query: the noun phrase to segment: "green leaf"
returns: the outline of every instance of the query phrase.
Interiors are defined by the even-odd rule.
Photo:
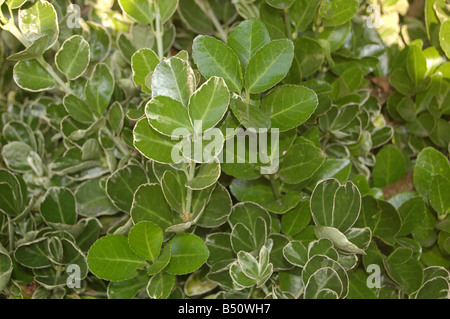
[[[148,275],[154,275],[159,273],[167,266],[170,261],[171,257],[171,249],[170,245],[166,245],[160,254],[157,260],[154,261],[147,270]]]
[[[147,179],[146,174],[140,166],[131,164],[119,169],[108,178],[106,182],[106,193],[116,207],[125,212],[129,212],[132,206],[134,195],[137,189],[143,184],[147,183]]]
[[[434,176],[432,181],[431,186],[429,197],[430,203],[433,208],[438,214],[440,218],[446,216],[450,211],[450,198],[445,194],[450,194],[450,181],[446,178],[440,175]]]
[[[180,275],[190,273],[198,269],[205,263],[209,256],[209,252],[206,245],[200,237],[192,234],[178,234],[168,243],[171,247],[172,255],[171,260],[166,269],[169,274]]]
[[[209,228],[218,227],[227,222],[230,215],[232,211],[232,201],[231,197],[226,188],[219,183],[217,183],[214,190],[211,195],[210,199],[203,212],[197,222],[197,225]]]
[[[321,44],[316,40],[306,37],[301,37],[296,39],[294,43],[295,47],[295,53],[293,65],[293,68],[291,69],[291,73],[296,73],[294,79],[298,80],[309,77],[319,70],[323,63],[325,58],[325,54]]]
[[[344,232],[354,225],[359,215],[361,207],[361,196],[357,187],[352,182],[348,182],[342,185],[335,179],[328,179],[318,184],[311,195],[311,213],[314,221],[317,226],[325,226],[334,227]]]
[[[296,0],[291,8],[290,12],[294,23],[296,25],[296,29],[301,32],[306,30],[307,28],[312,22],[319,6],[322,0]]]
[[[171,59],[161,61],[156,67],[153,73],[151,85],[153,99],[159,96],[164,96],[172,98],[179,101],[185,106],[187,106],[189,101],[190,96],[194,93],[196,84],[194,72],[187,61],[175,57],[169,58]]]
[[[164,272],[160,272],[152,277],[148,283],[147,288],[147,292],[150,297],[154,299],[164,299],[168,298],[175,284],[175,276]]]
[[[348,238],[341,232],[337,229],[333,227],[327,227],[320,226],[313,228],[317,238],[324,238],[328,239],[333,242],[335,248],[336,248],[347,253],[356,254],[360,254],[365,255],[365,252],[357,246],[348,240]]]
[[[48,249],[47,238],[40,238],[40,239],[20,245],[15,249],[14,256],[15,260],[23,266],[36,269],[37,268],[45,268],[51,266],[52,264],[48,257],[49,254]]]
[[[161,18],[161,23],[164,24],[170,19],[177,9],[179,0],[167,0],[165,1],[158,1],[159,10]]]
[[[305,229],[305,228],[309,223],[311,219],[309,200],[302,200],[296,207],[286,213],[282,216],[281,225],[281,229],[284,234],[292,237],[298,233]]]
[[[38,92],[48,90],[53,88],[57,84],[53,78],[37,60],[30,60],[28,61],[21,61],[17,63],[14,67],[13,72],[13,76],[14,80],[19,87],[25,90],[33,92]]]
[[[171,208],[180,214],[188,213],[185,211],[186,207],[187,190],[185,186],[187,179],[185,174],[181,171],[166,171],[163,175],[161,181],[161,185],[164,196],[167,202]]]
[[[9,216],[13,217],[19,215],[22,211],[27,201],[27,188],[25,185],[25,183],[20,175],[15,175],[4,169],[0,169],[0,211]]]
[[[55,59],[56,65],[60,71],[66,75],[69,80],[73,80],[78,78],[84,73],[88,66],[90,61],[90,50],[89,43],[85,40],[81,36],[75,35],[66,40],[63,44],[61,48],[57,53]]]
[[[114,282],[110,282],[107,289],[107,294],[109,299],[131,299],[135,297],[139,292],[147,286],[150,277],[144,271],[137,276],[133,278],[124,281]]]
[[[449,60],[450,58],[450,21],[448,20],[443,22],[440,28],[439,35],[439,39],[441,47],[444,52]]]
[[[296,0],[266,0],[267,3],[272,6],[279,9],[287,9],[292,6],[295,1]]]
[[[283,182],[290,184],[295,184],[306,180],[312,176],[318,170],[325,160],[325,156],[321,150],[308,142],[302,142],[291,147],[291,148],[284,157],[280,164],[279,175]]]
[[[73,194],[69,189],[65,188],[58,188],[54,187],[49,189],[46,193],[44,198],[40,205],[40,211],[42,216],[47,223],[53,223],[71,225],[75,224],[77,220],[77,216],[75,198]]]
[[[211,265],[227,260],[233,260],[235,257],[231,244],[230,233],[212,233],[206,236],[205,244],[210,252],[210,255],[208,259],[208,264]]]
[[[239,57],[240,61],[244,67],[248,67],[247,66],[250,60],[253,56],[259,49],[265,45],[270,42],[270,37],[268,32],[264,24],[260,20],[256,19],[249,19],[242,22],[233,29],[230,33],[227,40],[227,44],[232,48]]]
[[[349,293],[347,297],[349,299],[378,299],[376,294],[375,289],[367,287],[367,274],[363,270],[359,269],[349,273]]]
[[[13,54],[7,58],[8,60],[13,61],[19,61],[30,60],[38,58],[46,51],[48,42],[48,35],[44,34],[43,36],[37,39],[28,47],[24,50],[20,52]]]
[[[151,87],[146,86],[146,77],[150,75],[156,68],[160,61],[155,52],[151,49],[143,48],[134,53],[131,59],[131,64],[133,72],[133,80],[136,85],[141,85],[142,90],[148,93],[152,92],[151,91]]]
[[[406,163],[405,158],[400,150],[399,150],[393,145],[390,144],[385,146],[377,153],[376,158],[376,163],[373,169],[373,183],[375,187],[383,187],[392,184],[401,178],[406,174]]]
[[[58,39],[59,31],[57,13],[51,2],[39,0],[33,5],[25,9],[20,9],[18,14],[19,22],[19,27],[25,39],[31,43],[44,35],[48,36],[48,48],[52,47]]]
[[[254,106],[244,102],[240,97],[236,97],[231,100],[230,107],[233,113],[242,125],[248,129],[270,128],[270,121],[269,114]]]
[[[133,144],[144,156],[160,163],[165,163],[170,164],[174,163],[172,159],[172,152],[178,143],[169,137],[161,134],[154,130],[149,124],[147,118],[142,118],[144,119],[139,120],[134,128],[133,135]]]
[[[134,222],[137,223],[143,221],[149,221],[153,222],[159,226],[164,230],[173,224],[173,214],[165,199],[159,184],[146,184],[139,187],[134,196],[133,204],[131,210],[131,216]]]
[[[392,279],[402,286],[402,289],[405,293],[410,294],[415,292],[421,287],[423,279],[423,271],[422,267],[419,262],[415,260],[412,256],[412,250],[408,248],[397,248],[389,257],[384,260],[384,264],[389,275]]]
[[[105,215],[113,215],[117,213],[117,208],[112,204],[110,200],[107,196],[105,189],[105,180],[96,178],[98,179],[92,179],[85,182],[80,185],[75,192],[75,195],[77,203],[77,210],[79,214],[83,216],[94,217]]]
[[[109,33],[105,27],[101,25],[94,22],[89,21],[88,23],[90,34],[89,40],[90,48],[90,57],[91,61],[100,61],[104,60],[111,47],[111,37]]]
[[[408,50],[408,52],[406,64],[406,68],[409,76],[411,80],[416,88],[423,79],[424,79],[427,72],[427,62],[425,57],[420,47],[416,45],[411,45]]]
[[[227,111],[230,100],[230,95],[224,79],[213,76],[202,85],[190,98],[188,108],[189,116],[196,132],[203,132],[217,125],[222,119]]]
[[[420,226],[425,218],[425,203],[421,197],[414,197],[404,202],[401,206],[400,206],[398,210],[402,223],[401,227],[397,235],[398,237],[407,235],[412,233],[416,228]]]
[[[126,237],[119,235],[108,235],[99,239],[90,249],[87,258],[89,269],[99,278],[112,281],[121,281],[130,279],[138,275],[137,269],[143,268],[146,264],[144,260],[134,254],[130,248]]]
[[[283,248],[283,254],[286,259],[292,264],[296,266],[301,267],[303,268],[306,263],[308,260],[308,252],[306,247],[299,241],[291,241],[290,243]]]
[[[261,93],[271,88],[283,79],[287,74],[292,64],[294,56],[294,46],[292,42],[283,38],[282,40],[275,40],[270,42],[257,51],[250,60],[245,75],[245,81],[246,87],[250,93]]]
[[[129,16],[134,20],[142,24],[150,24],[153,20],[153,6],[152,1],[144,0],[119,0],[119,4],[122,10]]]
[[[319,10],[320,14],[324,20],[324,26],[336,26],[341,25],[351,20],[358,10],[359,4],[357,0],[330,0],[323,3]]]
[[[91,109],[98,117],[102,116],[109,105],[114,89],[115,81],[113,76],[109,68],[106,64],[100,63],[95,66],[95,67],[90,79],[86,84],[85,91],[86,101]]]
[[[314,91],[303,86],[285,85],[273,90],[262,99],[261,109],[265,112],[270,115],[271,127],[274,128],[278,128],[281,132],[286,131],[301,125],[302,124],[307,121],[314,112],[318,104],[318,98]]]
[[[242,72],[238,56],[235,54],[231,48],[222,42],[212,37],[206,36],[199,36],[194,39],[193,48],[193,58],[203,76],[208,79],[213,76],[220,77],[224,79],[230,91],[233,92],[240,93],[243,85]]]
[[[450,165],[446,157],[441,153],[433,148],[429,147],[422,150],[418,156],[416,162],[413,175],[414,185],[417,191],[420,195],[426,199],[429,197],[433,179],[435,176],[440,175],[443,177],[448,179],[450,176]]]
[[[196,170],[195,178],[193,180],[186,182],[186,187],[191,189],[198,190],[204,189],[212,185],[217,181],[220,176],[221,171],[220,169],[220,165],[217,161],[212,163],[206,163],[199,166]]]
[[[170,136],[189,135],[194,131],[189,117],[187,108],[179,101],[170,97],[164,96],[157,96],[147,103],[145,107],[145,112],[150,125],[158,132],[165,135]]]
[[[154,261],[159,255],[163,241],[163,232],[161,228],[156,224],[152,222],[148,221],[138,222],[135,226],[134,225],[131,229],[128,236],[128,242],[131,249],[135,254],[147,260]]]
[[[87,124],[95,122],[95,118],[94,115],[89,107],[86,102],[81,99],[75,95],[71,94],[65,96],[63,102],[65,108],[70,115],[72,117],[76,120],[82,123],[87,123]]]

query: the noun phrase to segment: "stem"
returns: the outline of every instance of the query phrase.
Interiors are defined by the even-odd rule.
[[[45,69],[55,80],[57,83],[62,89],[66,94],[73,94],[73,92],[64,82],[57,74],[51,66],[46,62],[42,56],[37,59],[38,61]]]
[[[249,293],[247,297],[247,299],[251,299],[251,298],[253,294],[255,289],[255,285],[253,286],[252,286]]]
[[[9,251],[12,252],[14,251],[15,240],[14,235],[14,226],[12,222],[10,217],[8,217],[8,226],[9,244]]]
[[[293,35],[291,19],[289,10],[287,9],[284,10],[285,16],[286,29],[287,33],[288,39],[292,39],[292,35]]]
[[[191,188],[187,188],[187,193],[185,210],[184,211],[185,217],[187,221],[191,219],[192,215],[191,209],[192,203],[193,191]],[[189,182],[193,180],[195,176],[195,169],[196,165],[194,161],[193,161],[191,162],[190,162],[186,176],[187,176],[187,182]]]
[[[161,17],[159,9],[158,2],[154,0],[154,4],[155,16],[156,16],[155,21],[155,29],[156,27],[155,35],[157,43],[158,56],[160,60],[162,60],[164,56],[163,40],[162,37],[163,35],[161,29]]]
[[[271,183],[272,189],[274,195],[277,200],[281,198],[281,193],[274,176],[272,173],[269,177]]]
[[[122,141],[117,138],[107,127],[103,127],[102,129],[113,141],[115,145],[124,156],[126,156],[130,153],[128,149],[122,142]]]
[[[247,105],[249,105],[251,103],[251,99],[249,90],[246,86],[245,91],[245,100],[244,100]]]
[[[214,13],[214,12],[211,7],[207,1],[202,1],[198,3],[201,8],[211,21],[219,34],[222,41],[226,43],[227,41],[227,34],[224,30],[220,22]]]

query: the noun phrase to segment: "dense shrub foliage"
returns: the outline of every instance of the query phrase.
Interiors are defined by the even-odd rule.
[[[450,277],[450,162],[450,2],[446,0],[63,0],[0,0],[0,151],[0,296],[9,298],[449,298]]]

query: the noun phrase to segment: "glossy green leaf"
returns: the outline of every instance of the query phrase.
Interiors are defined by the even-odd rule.
[[[377,154],[376,159],[376,163],[373,169],[373,183],[375,187],[383,187],[392,184],[404,176],[406,173],[405,169],[406,163],[405,159],[403,155],[395,146],[391,145],[385,145]]]
[[[90,79],[87,83],[85,89],[86,102],[94,113],[98,116],[102,116],[109,105],[114,89],[115,81],[113,76],[108,66],[101,63],[96,65]]]
[[[64,42],[61,48],[58,52],[55,58],[56,65],[60,71],[66,75],[69,80],[73,80],[79,77],[84,73],[88,66],[90,61],[90,50],[89,43],[80,36],[75,35]]]
[[[294,145],[288,152],[283,159],[280,165],[279,174],[283,181],[289,184],[295,184],[306,180],[312,176],[320,167],[325,159],[323,152],[320,149],[309,143],[305,142]]]
[[[170,262],[165,270],[172,274],[186,274],[194,271],[201,267],[205,263],[209,256],[209,252],[206,245],[200,237],[192,234],[178,234],[168,243],[171,247],[172,255]]]
[[[271,88],[284,78],[291,67],[294,56],[294,46],[292,42],[288,40],[275,40],[265,45],[255,53],[253,57],[250,60],[245,73],[245,85],[249,92],[254,93],[261,93]]]
[[[311,211],[314,222],[318,226],[328,226],[337,228],[342,232],[344,232],[350,228],[356,221],[359,215],[361,207],[361,196],[356,186],[351,182],[341,185],[336,179],[329,179],[318,184],[315,188],[311,197]]]
[[[246,67],[253,56],[258,50],[270,41],[270,37],[268,32],[264,24],[260,20],[256,19],[250,19],[244,21],[234,28],[231,32],[227,39],[227,43],[235,52],[238,56],[243,66]]]
[[[128,245],[128,242],[126,237],[119,235],[108,235],[98,240],[90,249],[87,258],[89,268],[97,277],[112,281],[121,281],[130,279],[138,275],[137,269],[143,268],[146,264],[144,260],[134,254]]]
[[[38,92],[47,90],[51,89],[56,85],[55,81],[51,76],[40,63],[36,60],[31,60],[27,61],[21,61],[17,63],[14,67],[14,75],[13,73],[14,80],[18,86],[26,90],[33,92]]]
[[[58,39],[59,32],[57,12],[50,2],[40,0],[28,8],[19,10],[19,27],[26,40],[32,43],[33,42],[44,35],[48,36],[48,48],[52,47]]]
[[[151,221],[158,225],[164,230],[173,224],[173,215],[171,210],[165,199],[160,186],[157,184],[147,184],[145,185],[141,185],[137,190],[134,196],[133,204],[131,210],[131,215],[134,222],[137,223],[143,221]]]
[[[169,58],[171,59],[161,61],[155,68],[152,76],[151,87],[153,99],[159,96],[165,96],[177,100],[187,107],[190,96],[194,93],[196,84],[194,72],[187,61],[175,57]]]
[[[222,119],[227,111],[230,100],[230,95],[224,79],[213,76],[198,89],[190,98],[188,108],[189,116],[196,132],[200,132],[205,131],[217,125]]]
[[[273,128],[277,128],[281,131],[285,131],[299,126],[309,119],[314,112],[318,104],[318,98],[314,91],[302,86],[286,85],[275,89],[265,96],[262,102],[261,109],[270,115],[271,127]]]
[[[133,72],[133,80],[136,85],[141,85],[142,90],[149,93],[151,92],[151,87],[146,86],[146,79],[155,69],[160,62],[160,61],[155,52],[151,49],[143,48],[134,53],[131,59],[131,63]]]
[[[152,277],[148,283],[147,288],[147,292],[150,297],[154,299],[166,299],[170,294],[174,286],[175,282],[175,276],[164,272],[160,272]]]
[[[71,225],[75,224],[77,217],[75,198],[73,194],[69,189],[63,188],[50,188],[45,195],[43,200],[40,205],[40,211],[45,221],[49,223],[57,223]]]
[[[156,224],[152,222],[148,221],[138,222],[135,226],[134,225],[131,229],[128,236],[128,242],[131,249],[135,254],[147,260],[154,261],[159,255],[163,240],[163,232],[161,228]]]
[[[167,136],[180,136],[176,134],[190,135],[193,130],[187,108],[179,101],[170,97],[164,96],[157,96],[147,103],[145,108],[145,112],[151,126],[158,132]],[[178,131],[182,133],[175,133]]]
[[[242,71],[238,57],[229,46],[214,38],[207,36],[199,36],[194,39],[193,48],[193,58],[203,76],[207,78],[214,76],[220,77],[224,79],[228,87],[231,92],[240,92],[243,85]]]
[[[151,1],[145,0],[119,0],[119,4],[122,10],[129,16],[134,20],[140,23],[145,24],[151,23],[153,19],[153,6]]]

